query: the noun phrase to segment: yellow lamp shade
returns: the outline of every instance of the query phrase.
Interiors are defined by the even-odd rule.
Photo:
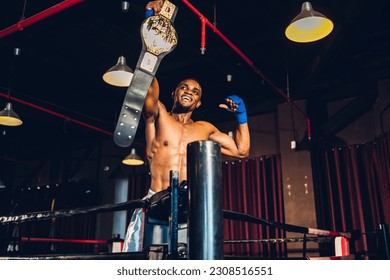
[[[0,113],[0,125],[11,126],[18,126],[22,124],[23,123],[19,116],[15,113],[12,107],[12,104],[8,102],[6,105],[6,107]]]
[[[334,27],[333,22],[323,15],[313,10],[312,5],[308,2],[302,3],[302,9],[300,14],[293,19],[289,26],[285,29],[285,34],[288,39],[292,41],[302,43],[313,42],[321,39],[325,37],[330,34]]]
[[[123,164],[128,165],[140,165],[144,164],[144,162],[136,153],[136,151],[133,147],[131,150],[131,153],[123,160],[122,161]]]
[[[129,86],[133,76],[133,72],[134,72],[131,68],[127,66],[125,58],[122,56],[120,56],[116,65],[110,68],[103,76],[103,80],[107,83],[114,86],[123,87],[127,87]]]

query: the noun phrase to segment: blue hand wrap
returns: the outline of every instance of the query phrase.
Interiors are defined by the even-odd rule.
[[[239,96],[235,95],[231,95],[226,98],[230,99],[237,104],[238,107],[237,108],[235,112],[236,117],[239,124],[243,124],[247,123],[247,119],[246,108],[244,102]],[[230,109],[228,108],[227,108],[228,110]]]
[[[151,9],[147,9],[145,12],[145,18],[148,18],[154,15],[154,11]]]

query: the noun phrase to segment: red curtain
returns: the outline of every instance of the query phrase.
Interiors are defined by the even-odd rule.
[[[251,215],[269,221],[284,222],[283,191],[281,161],[280,155],[273,155],[266,157],[256,157],[252,159],[233,161],[227,161],[222,164],[223,200],[223,209],[230,210]],[[231,243],[225,244],[224,250],[226,255],[243,256],[252,256],[270,258],[281,258],[286,256],[286,250],[285,243],[276,242],[276,239],[285,237],[284,233],[280,230],[263,225],[224,219],[224,237],[225,241],[243,240],[247,241],[250,240],[250,243]],[[275,239],[275,242],[258,242],[262,239]]]
[[[377,241],[371,237],[379,227],[380,224],[390,224],[390,134],[388,133],[378,138],[374,142],[362,145],[354,145],[342,148],[335,148],[323,154],[323,171],[325,183],[321,191],[321,203],[324,207],[321,219],[324,223],[325,228],[344,231],[354,230],[358,230],[362,233],[362,237],[356,240],[353,244],[353,249],[358,257],[365,258],[374,251],[378,249]]]

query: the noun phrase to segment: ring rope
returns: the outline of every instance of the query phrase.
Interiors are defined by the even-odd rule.
[[[52,219],[60,217],[68,217],[76,215],[94,213],[100,213],[124,210],[129,210],[137,208],[148,208],[150,205],[150,201],[139,199],[116,204],[107,204],[99,206],[79,208],[63,210],[36,212],[10,216],[0,216],[0,224],[19,223],[30,221],[34,221]],[[273,222],[250,215],[229,210],[223,210],[223,218],[228,219],[242,221],[265,225],[281,229],[285,231],[307,234],[326,236],[342,236],[350,239],[352,237],[358,233],[332,231],[310,228],[277,222]]]
[[[280,238],[268,239],[248,240],[225,240],[224,243],[227,244],[238,244],[259,243],[288,243],[309,242],[319,242],[317,243],[324,242],[329,242],[333,241],[334,237],[326,237],[323,236],[319,237],[309,237],[303,238],[299,237],[293,238]]]
[[[281,229],[285,231],[300,233],[306,234],[310,234],[326,236],[341,236],[345,237],[349,239],[355,235],[359,235],[359,233],[343,232],[323,230],[321,229],[316,229],[299,226],[277,222],[273,222],[263,219],[247,214],[245,214],[229,210],[223,210],[223,215],[225,219],[237,220],[242,221],[250,222],[252,223],[265,225]]]
[[[147,207],[149,201],[145,200],[132,200],[127,202],[115,204],[107,204],[94,207],[90,207],[78,208],[66,210],[47,211],[39,212],[33,212],[24,214],[9,216],[0,216],[0,224],[16,223],[20,223],[30,221],[46,220],[61,217],[69,217],[75,215],[85,214],[92,213],[101,213],[114,211],[127,210],[138,208],[142,208]]]
[[[69,239],[49,238],[29,237],[22,237],[21,236],[20,241],[25,242],[41,242],[60,243],[74,243],[93,244],[106,244],[109,242],[106,240],[97,240],[77,239]]]

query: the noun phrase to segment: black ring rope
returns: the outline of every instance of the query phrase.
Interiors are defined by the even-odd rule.
[[[143,208],[148,207],[150,201],[146,200],[132,200],[123,203],[113,204],[107,204],[94,207],[89,207],[79,208],[64,210],[48,211],[38,212],[32,212],[24,214],[9,216],[0,216],[0,224],[17,223],[28,222],[33,221],[46,220],[61,217],[70,217],[76,215],[94,213],[100,213],[116,211],[125,210],[130,210],[136,208]]]
[[[76,215],[94,213],[100,213],[125,210],[131,210],[137,208],[148,208],[154,204],[148,199],[138,199],[116,204],[108,204],[92,207],[77,208],[73,209],[52,211],[34,212],[16,215],[6,216],[0,216],[0,224],[3,225],[10,223],[18,223],[51,219],[61,217],[70,217]],[[265,225],[291,232],[307,234],[311,234],[309,228],[295,225],[273,222],[250,215],[229,210],[223,210],[223,215],[224,219],[228,219]]]
[[[229,210],[223,210],[223,215],[225,219],[237,220],[242,221],[250,222],[252,223],[265,225],[278,228],[283,230],[288,231],[299,233],[307,233],[309,232],[308,228],[304,227],[287,224],[275,222],[273,222],[253,216],[254,215],[245,214]]]
[[[330,237],[321,236],[317,237],[308,237],[304,238],[300,237],[286,238],[278,238],[250,240],[225,240],[224,243],[227,244],[238,244],[259,243],[273,243],[271,244],[278,243],[296,243],[301,242],[299,243],[306,242],[319,242],[317,243],[326,242],[330,242],[334,240],[334,237]]]
[[[50,211],[36,212],[32,212],[24,214],[9,216],[0,216],[0,224],[17,223],[51,219],[61,217],[68,217],[76,215],[92,213],[99,213],[124,210],[130,210],[136,208],[148,208],[150,204],[149,200],[132,200],[127,202],[116,204],[109,204],[93,207],[88,207],[63,210]],[[247,214],[245,214],[229,210],[223,210],[223,215],[225,219],[229,219],[249,222],[266,225],[294,232],[303,233],[308,233],[308,229],[304,227],[290,225],[272,222]]]

